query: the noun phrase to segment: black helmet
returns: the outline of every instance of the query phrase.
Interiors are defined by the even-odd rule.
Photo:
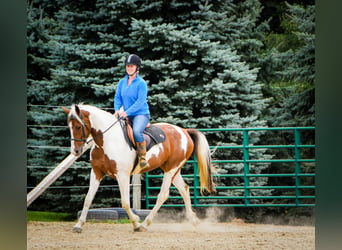
[[[127,57],[126,57],[125,61],[125,65],[129,64],[133,65],[137,65],[140,69],[141,65],[141,61],[140,57],[135,54],[131,54]]]

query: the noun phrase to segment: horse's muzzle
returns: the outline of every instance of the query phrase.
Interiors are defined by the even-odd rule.
[[[71,149],[71,153],[76,156],[78,156],[82,154],[83,150],[83,146],[81,147],[73,148]]]

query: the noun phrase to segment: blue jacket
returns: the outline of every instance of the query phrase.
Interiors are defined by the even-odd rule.
[[[128,81],[128,75],[119,81],[114,98],[114,107],[115,111],[119,110],[122,106],[128,116],[143,115],[150,114],[149,107],[147,101],[147,95],[148,93],[147,84],[144,79],[137,74],[136,78],[133,80],[129,86],[127,85]]]

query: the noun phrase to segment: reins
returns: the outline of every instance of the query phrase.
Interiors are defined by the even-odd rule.
[[[122,117],[118,117],[117,120],[106,129],[102,132],[94,137],[88,140],[86,139],[76,139],[72,138],[71,140],[76,141],[81,141],[88,144],[94,140],[98,137],[104,134],[110,129],[117,123],[121,120],[125,118]],[[89,129],[84,122],[83,117],[80,117],[83,122],[82,126],[82,137],[85,137],[84,129],[83,128],[86,127],[88,131],[90,131]]]

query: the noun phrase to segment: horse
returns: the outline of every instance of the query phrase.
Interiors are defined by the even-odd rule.
[[[78,104],[73,104],[70,109],[63,107],[61,108],[67,113],[67,121],[71,136],[71,143],[70,150],[76,157],[83,153],[82,149],[89,140],[93,140],[94,144],[91,149],[90,154],[91,169],[89,189],[85,198],[83,208],[80,216],[72,231],[82,233],[82,227],[85,222],[89,208],[97,191],[101,181],[106,174],[118,182],[121,198],[121,205],[125,210],[129,218],[133,225],[133,232],[144,232],[152,222],[159,209],[168,198],[171,184],[173,184],[179,191],[185,203],[186,216],[189,221],[195,225],[200,221],[193,210],[192,211],[189,187],[182,178],[181,173],[181,169],[193,153],[196,155],[199,167],[200,183],[200,188],[202,195],[204,191],[211,193],[216,192],[212,174],[211,157],[208,142],[204,134],[196,129],[185,129],[178,126],[167,123],[155,123],[154,125],[159,127],[164,131],[166,138],[164,142],[152,146],[147,152],[146,159],[149,164],[148,169],[141,169],[139,165],[135,166],[137,154],[135,149],[130,146],[125,138],[123,130],[120,124],[122,120],[116,117],[111,113],[91,105]],[[138,215],[134,214],[130,206],[130,176],[133,174],[139,174],[154,170],[159,167],[164,173],[161,189],[154,207],[142,223]]]

